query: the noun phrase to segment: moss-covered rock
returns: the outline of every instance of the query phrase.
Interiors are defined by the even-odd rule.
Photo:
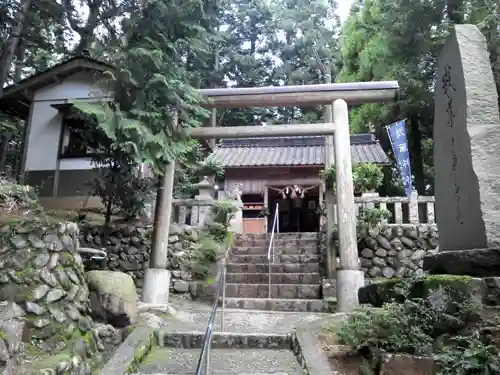
[[[358,297],[361,304],[369,304],[376,307],[380,307],[384,304],[392,301],[401,302],[406,298],[428,298],[432,293],[437,298],[436,292],[441,290],[452,299],[455,301],[483,303],[487,295],[487,289],[484,280],[467,276],[443,275],[430,275],[417,280],[405,280],[403,279],[383,281],[367,285],[359,289],[358,293]]]
[[[26,353],[28,359],[23,362],[33,364],[34,368],[22,367],[17,373],[39,373],[38,368],[48,368],[54,370],[54,366],[64,369],[81,369],[83,374],[89,373],[99,360],[102,346],[92,318],[90,314],[89,299],[89,291],[85,280],[82,260],[77,250],[78,228],[75,223],[54,221],[48,217],[42,215],[21,219],[11,220],[0,226],[0,299],[15,303],[22,311],[24,326],[22,337],[29,352],[42,353],[33,357]],[[53,358],[64,358],[56,364],[52,366]],[[38,358],[46,358],[48,362],[38,361]]]
[[[90,301],[92,314],[95,318],[118,327],[125,327],[131,324],[134,324],[137,318],[137,294],[133,279],[125,273],[112,271],[100,271],[94,270],[86,273],[86,276],[90,292]]]

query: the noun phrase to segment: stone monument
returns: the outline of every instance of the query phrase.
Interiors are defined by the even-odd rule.
[[[467,269],[477,266],[476,271],[483,274],[486,268],[496,267],[500,276],[500,210],[500,121],[497,92],[488,53],[486,39],[475,25],[455,25],[438,61],[435,95],[434,135],[435,191],[436,220],[439,230],[440,254],[426,259],[424,267],[435,273],[471,273]],[[462,253],[456,250],[469,250]]]
[[[495,247],[500,246],[500,120],[498,104],[498,97],[485,38],[475,25],[456,25],[439,59],[435,95],[434,139],[435,189],[437,219],[440,235],[440,251]]]

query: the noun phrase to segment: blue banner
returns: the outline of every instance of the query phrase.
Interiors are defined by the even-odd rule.
[[[386,127],[392,146],[395,157],[399,170],[406,195],[410,197],[412,190],[412,177],[411,168],[408,145],[405,120],[402,120]]]

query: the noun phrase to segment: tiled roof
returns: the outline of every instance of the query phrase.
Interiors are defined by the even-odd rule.
[[[308,137],[277,137],[263,138],[229,139],[223,140],[214,151],[214,156],[224,167],[242,167],[273,166],[324,165],[324,136],[310,136]],[[353,164],[361,163],[368,163],[387,164],[391,162],[376,139],[370,134],[356,134],[351,136],[351,152]]]

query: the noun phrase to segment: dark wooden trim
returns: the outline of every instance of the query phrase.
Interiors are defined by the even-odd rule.
[[[53,197],[57,197],[59,181],[60,173],[60,167],[61,159],[62,158],[58,157],[56,159],[56,166],[54,176],[53,193]],[[58,146],[57,155],[61,155],[64,136],[65,125],[64,124],[64,117],[63,113],[59,113],[60,124],[60,128]]]

